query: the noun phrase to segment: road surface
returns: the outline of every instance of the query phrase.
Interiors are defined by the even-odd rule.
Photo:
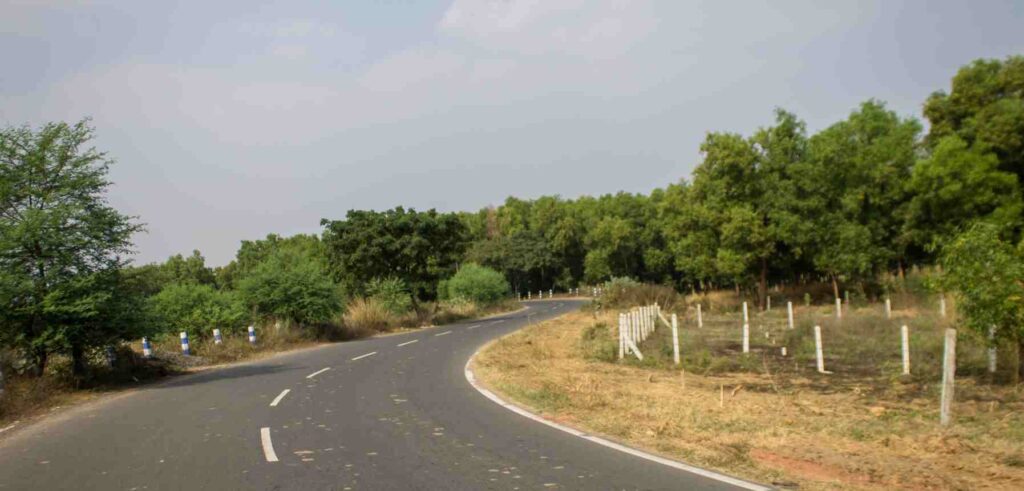
[[[604,447],[521,416],[483,396],[467,381],[464,369],[468,359],[485,343],[533,322],[579,308],[580,300],[526,301],[527,310],[483,320],[469,321],[404,334],[329,345],[179,378],[72,410],[67,417],[12,431],[0,444],[0,489],[33,490],[95,490],[368,489],[477,490],[494,489],[735,489],[729,484]]]

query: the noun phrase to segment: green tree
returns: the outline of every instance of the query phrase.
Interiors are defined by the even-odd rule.
[[[130,304],[116,299],[120,284],[117,271],[127,263],[125,256],[131,253],[131,235],[143,228],[133,218],[119,213],[107,204],[105,196],[110,184],[106,176],[112,161],[103,153],[88,146],[94,135],[87,120],[76,124],[50,123],[34,130],[28,126],[0,129],[0,290],[5,307],[0,315],[0,340],[22,351],[33,363],[35,374],[42,375],[51,352],[68,352],[77,356],[75,367],[84,367],[83,353],[96,343],[125,339],[133,334],[123,322],[101,323],[96,319],[120,317],[116,309]],[[81,287],[91,283],[95,289]]]
[[[213,328],[221,329],[224,333],[241,331],[250,319],[245,307],[235,292],[221,291],[210,285],[188,282],[170,284],[148,301],[153,323],[162,334],[173,335],[181,331],[187,332],[192,339],[211,337]]]
[[[509,292],[509,285],[505,278],[498,272],[492,269],[472,263],[468,263],[462,266],[457,273],[446,282],[449,298],[468,300],[484,305],[492,304],[506,298]]]
[[[942,251],[941,262],[943,269],[941,283],[946,290],[954,293],[957,299],[957,311],[966,326],[985,336],[991,327],[995,326],[999,337],[1017,344],[1018,366],[1015,383],[1024,377],[1024,242],[1016,250],[1012,244],[1002,239],[996,226],[986,223],[976,223],[947,244]]]
[[[238,284],[238,289],[245,304],[250,307],[256,316],[291,320],[303,326],[328,321],[341,310],[342,305],[337,287],[324,267],[317,261],[296,251],[281,250],[275,252],[254,267]]]
[[[321,220],[325,229],[323,238],[332,272],[350,294],[365,293],[365,285],[374,278],[393,277],[400,278],[410,287],[415,299],[428,300],[436,297],[436,285],[440,279],[453,273],[467,246],[464,225],[456,214],[442,214],[432,210],[423,213],[398,207],[384,212],[351,210],[347,214],[345,220]]]

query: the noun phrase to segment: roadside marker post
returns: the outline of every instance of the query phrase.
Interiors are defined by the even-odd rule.
[[[148,359],[152,357],[152,350],[151,345],[147,337],[142,337],[142,345],[143,357]]]
[[[745,324],[749,323],[748,308],[747,302],[745,300],[742,305],[743,313],[743,318],[744,324]]]
[[[941,395],[940,410],[940,425],[947,426],[951,423],[952,417],[952,406],[954,398],[954,388],[956,365],[956,329],[946,329],[945,338],[943,364],[943,371]]]
[[[114,368],[116,361],[116,352],[112,346],[107,346],[105,349],[105,354],[107,362],[109,367]]]
[[[997,351],[995,339],[996,331],[996,325],[991,325],[988,332],[988,342],[989,346],[987,350],[988,362],[988,373],[993,374],[997,371]]]
[[[835,300],[835,309],[836,307],[835,315],[837,319],[841,319],[842,317],[842,301],[838,296]]]
[[[699,302],[697,305],[697,318],[698,328],[703,328],[702,311],[701,305]]]
[[[251,345],[255,345],[256,343],[256,335],[255,330],[253,325],[249,325],[251,326],[248,326],[248,335],[249,341]]]
[[[794,329],[794,325],[793,306],[791,301],[787,301],[787,310],[788,326],[790,330]]]
[[[625,331],[624,327],[625,323],[625,314],[621,313],[619,314],[618,333],[618,359],[621,360],[624,358],[625,340]]]
[[[673,338],[674,361],[677,366],[681,364],[679,343],[678,324],[677,316],[674,312],[671,317],[672,334]]]
[[[891,302],[890,298],[886,298],[885,301],[885,311],[886,317],[887,319],[891,319],[891,313],[892,311],[891,306]]]
[[[817,369],[818,373],[827,374],[832,373],[825,370],[823,356],[822,337],[821,330],[820,326],[816,325],[814,327],[816,353]]]
[[[190,349],[188,337],[187,332],[183,331],[180,334],[180,338],[182,351],[185,356],[190,356]]]
[[[942,317],[946,317],[946,302],[945,297],[944,295],[940,295],[940,306],[939,304],[940,312],[940,316]]]
[[[214,339],[216,345],[220,345],[224,342],[223,341],[220,329],[215,328],[213,331]]]
[[[910,375],[910,362],[909,339],[909,329],[907,325],[902,325],[901,328],[902,361],[903,365],[903,375]]]
[[[742,335],[743,333],[742,345],[743,353],[745,354],[749,353],[749,324],[744,322],[743,327]]]

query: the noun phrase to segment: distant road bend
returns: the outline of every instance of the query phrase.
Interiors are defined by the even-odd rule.
[[[489,399],[470,384],[465,369],[468,360],[485,343],[534,322],[550,318],[580,307],[578,299],[524,302],[528,310],[404,334],[340,343],[178,378],[131,393],[70,410],[69,414],[15,431],[0,442],[0,490],[291,489],[483,490],[487,489],[764,489],[756,485],[697,470],[692,472],[600,444],[524,417]]]

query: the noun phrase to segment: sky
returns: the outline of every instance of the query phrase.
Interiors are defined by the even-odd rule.
[[[770,123],[777,106],[798,114],[814,132],[844,118],[862,102],[875,97],[903,116],[921,117],[921,105],[932,91],[946,90],[957,68],[977,58],[999,58],[1024,53],[1024,1],[823,1],[394,0],[315,2],[196,1],[183,2],[4,0],[0,12],[0,126],[92,119],[96,147],[112,157],[110,204],[145,223],[148,231],[135,237],[138,263],[161,261],[174,254],[200,250],[212,266],[229,262],[242,241],[275,234],[319,233],[321,218],[341,219],[349,209],[386,209],[397,206],[447,211],[476,210],[513,196],[528,198],[554,194],[567,198],[624,191],[643,193],[689,177],[700,160],[699,145],[708,131],[751,132]]]

